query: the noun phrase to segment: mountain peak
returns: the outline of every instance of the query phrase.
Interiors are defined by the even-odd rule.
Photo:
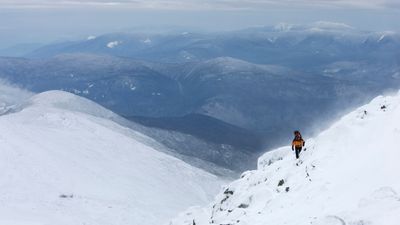
[[[312,22],[311,26],[316,27],[321,29],[334,30],[353,29],[355,28],[347,24],[343,23],[327,21],[318,21],[313,23]]]
[[[43,92],[33,96],[28,103],[30,106],[37,107],[50,107],[65,110],[79,112],[87,114],[98,117],[107,118],[117,115],[111,111],[105,108],[90,100],[73,94],[68,92],[57,90],[52,90],[50,91]]]

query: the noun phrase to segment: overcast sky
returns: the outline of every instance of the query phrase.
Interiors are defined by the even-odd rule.
[[[376,8],[399,7],[400,5],[398,0],[0,0],[0,2],[3,8],[55,8],[78,7],[88,6],[97,7],[125,7],[136,8],[167,9],[183,9],[187,10],[196,9],[247,9],[263,7],[269,7],[278,5],[282,5],[286,6],[290,4],[303,5],[316,5],[332,7],[338,7],[347,6],[363,8]]]
[[[293,23],[309,23],[317,21],[330,21],[344,23],[360,29],[382,31],[389,30],[400,31],[400,0],[248,0],[0,0],[0,48],[20,43],[47,42],[80,38],[91,35],[98,35],[104,33],[131,30],[138,27],[144,28],[151,27],[159,29],[173,27],[184,27],[211,31],[239,29],[250,26],[271,25],[282,22]]]

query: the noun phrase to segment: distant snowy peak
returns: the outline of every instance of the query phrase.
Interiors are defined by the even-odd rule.
[[[253,64],[243,60],[238,59],[231,57],[217,57],[217,58],[205,61],[205,63],[212,64],[214,64],[226,66],[230,65],[231,66],[236,65],[240,66],[249,65],[253,65]]]
[[[122,42],[120,41],[114,41],[107,43],[107,47],[111,49],[112,49],[122,44]]]
[[[147,38],[142,41],[144,44],[151,44],[152,42],[153,41],[149,38]]]
[[[275,24],[274,29],[277,31],[289,31],[296,25],[285,23],[280,23],[276,25]]]
[[[333,22],[327,21],[318,21],[313,23],[307,24],[298,24],[280,23],[276,24],[273,28],[275,31],[280,31],[284,32],[291,31],[299,31],[303,30],[316,31],[338,31],[351,30],[355,30],[355,28],[351,26],[344,23]]]
[[[353,29],[355,28],[347,24],[343,23],[334,22],[326,21],[318,21],[313,23],[309,26],[316,28],[330,30],[346,30]]]
[[[169,225],[208,225],[212,224],[259,225],[269,224],[282,225],[314,224],[323,225],[363,224],[376,225],[397,225],[400,220],[400,180],[395,178],[400,176],[400,167],[398,161],[400,154],[398,143],[400,139],[400,92],[392,96],[379,96],[370,103],[359,108],[345,116],[315,138],[306,138],[306,145],[300,156],[301,160],[296,160],[289,146],[284,147],[268,152],[259,158],[257,170],[244,172],[240,178],[224,188],[209,207],[204,208],[194,207],[183,213],[173,220]]]
[[[382,32],[378,32],[376,35],[379,37],[377,41],[378,43],[383,42],[386,40],[390,39],[399,38],[399,34],[393,31],[386,31]]]
[[[93,40],[97,38],[96,36],[90,35],[92,36],[88,36],[87,39],[88,41]]]

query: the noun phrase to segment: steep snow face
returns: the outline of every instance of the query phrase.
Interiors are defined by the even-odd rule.
[[[51,91],[34,96],[31,100],[16,112],[0,117],[0,186],[0,224],[14,225],[37,224],[45,225],[56,224],[60,225],[83,224],[89,225],[140,224],[157,225],[166,221],[177,213],[194,204],[203,204],[210,201],[210,197],[218,191],[221,183],[220,179],[193,167],[175,158],[155,150],[141,141],[140,133],[131,132],[127,129],[107,119],[106,111],[90,102],[68,93],[57,91]]]
[[[296,160],[289,147],[283,147],[267,153],[259,158],[257,170],[243,173],[240,179],[235,181],[226,187],[223,192],[218,195],[213,204],[206,208],[193,207],[170,223],[172,225],[191,225],[194,220],[197,225],[212,224],[226,224],[259,225],[267,224],[282,225],[316,224],[325,225],[359,224],[378,225],[398,225],[400,220],[400,167],[398,161],[400,157],[399,145],[400,135],[400,91],[396,96],[377,97],[371,103],[361,107],[344,117],[314,139],[306,140],[307,151],[302,152],[300,161]]]

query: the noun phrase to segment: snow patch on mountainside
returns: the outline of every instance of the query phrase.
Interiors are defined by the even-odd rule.
[[[278,24],[274,26],[274,29],[278,31],[290,31],[293,27],[294,25],[293,24],[283,23],[278,23]]]
[[[112,48],[111,49],[116,47],[122,43],[123,42],[117,41],[111,41],[113,42],[109,42],[107,45],[108,48]]]
[[[261,225],[265,224],[284,225],[314,224],[323,225],[362,224],[375,225],[397,225],[400,220],[400,170],[398,161],[400,157],[399,145],[400,135],[400,91],[397,95],[384,97],[380,96],[376,98],[370,103],[359,108],[344,117],[314,139],[306,139],[306,151],[302,152],[300,161],[296,160],[289,146],[283,147],[265,154],[259,158],[258,170],[244,172],[240,178],[229,185],[218,195],[210,206],[205,208],[193,207],[178,216],[170,225],[193,225],[216,224]]]
[[[37,95],[11,113],[0,117],[0,186],[0,224],[15,225],[38,224],[45,225],[56,224],[60,225],[81,224],[91,225],[142,224],[154,225],[162,223],[187,207],[194,204],[203,204],[209,201],[211,196],[219,190],[222,181],[215,176],[193,167],[173,157],[158,151],[141,140],[140,135],[106,118],[112,114],[94,103],[71,94],[59,91],[52,91]]]
[[[88,41],[93,40],[97,38],[96,36],[90,35],[92,36],[88,36],[87,39]]]
[[[377,42],[379,43],[388,38],[388,37],[393,38],[395,38],[397,35],[397,33],[393,31],[387,31],[383,32],[377,32],[376,35],[380,37],[378,38]]]

